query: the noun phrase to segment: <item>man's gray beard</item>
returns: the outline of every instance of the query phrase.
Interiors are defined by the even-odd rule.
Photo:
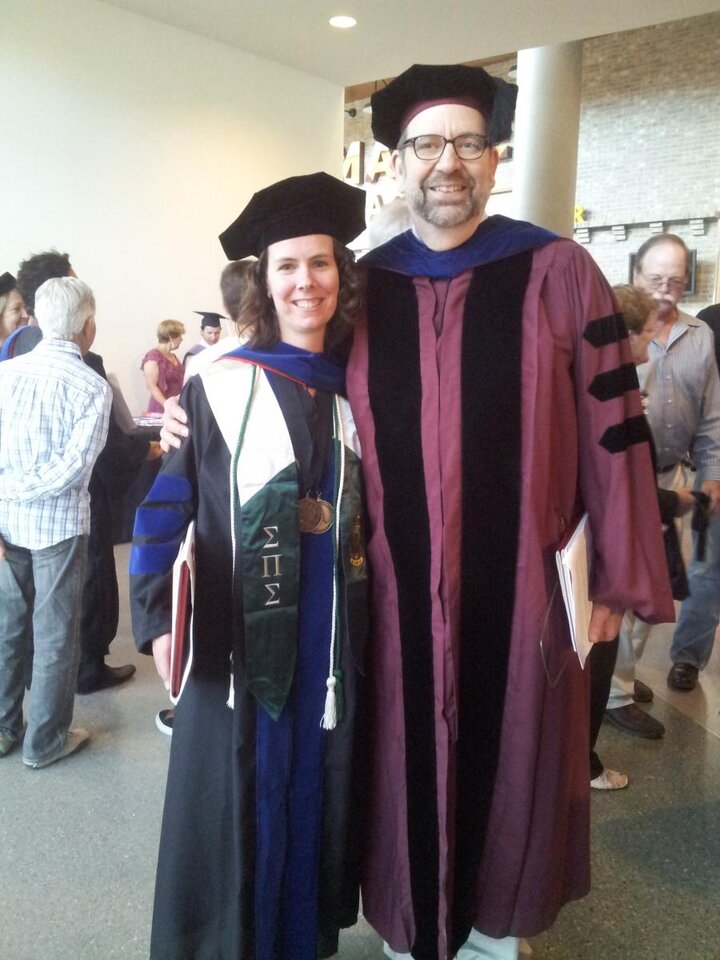
[[[417,188],[405,195],[410,210],[428,223],[440,228],[450,228],[461,225],[480,217],[481,211],[480,199],[475,192],[471,192],[462,204],[434,205],[428,202],[422,188]]]

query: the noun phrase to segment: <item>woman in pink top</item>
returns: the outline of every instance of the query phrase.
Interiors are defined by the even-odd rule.
[[[157,329],[158,348],[150,350],[143,358],[141,366],[150,395],[147,411],[151,413],[162,413],[166,397],[177,396],[182,391],[184,372],[183,367],[175,354],[181,344],[185,329],[184,325],[176,320],[169,319],[160,322]]]

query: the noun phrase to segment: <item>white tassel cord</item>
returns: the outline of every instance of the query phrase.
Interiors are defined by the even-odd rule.
[[[334,674],[338,596],[338,576],[340,528],[340,512],[344,483],[345,461],[345,454],[344,433],[340,408],[340,398],[335,396],[335,412],[337,424],[337,439],[339,443],[340,451],[339,478],[334,508],[335,517],[334,532],[333,596],[332,609],[329,672],[326,684],[327,689],[324,712],[321,723],[322,729],[331,730],[337,726],[336,678]]]
[[[334,729],[337,724],[337,718],[336,695],[335,691],[336,683],[336,678],[333,676],[327,679],[326,683],[327,689],[325,701],[325,708],[321,724],[322,728],[329,731]]]

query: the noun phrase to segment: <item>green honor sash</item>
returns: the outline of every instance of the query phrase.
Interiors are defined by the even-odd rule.
[[[291,439],[276,397],[263,371],[256,365],[229,359],[220,361],[202,375],[207,397],[232,456],[230,480],[234,564],[233,590],[244,636],[244,676],[246,686],[274,719],[279,717],[290,694],[296,662],[301,537],[298,510],[299,491],[298,474]],[[367,578],[363,533],[359,444],[347,401],[334,397],[335,494],[333,498],[333,523],[328,533],[334,541],[333,622],[328,642],[330,661],[326,710],[323,725],[330,729],[335,725],[339,690],[340,588]]]

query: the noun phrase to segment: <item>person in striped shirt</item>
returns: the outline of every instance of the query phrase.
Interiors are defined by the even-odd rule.
[[[22,737],[25,658],[29,655],[29,628],[32,623],[34,650],[32,677],[32,702],[23,744],[23,762],[30,767],[42,768],[72,753],[89,739],[85,729],[70,730],[80,651],[79,625],[90,521],[89,480],[96,460],[106,441],[111,402],[111,387],[81,361],[95,337],[95,303],[91,288],[73,276],[48,279],[36,293],[35,310],[44,338],[31,352],[7,361],[0,366],[0,535],[5,545],[5,558],[0,563],[0,757],[9,753]]]

